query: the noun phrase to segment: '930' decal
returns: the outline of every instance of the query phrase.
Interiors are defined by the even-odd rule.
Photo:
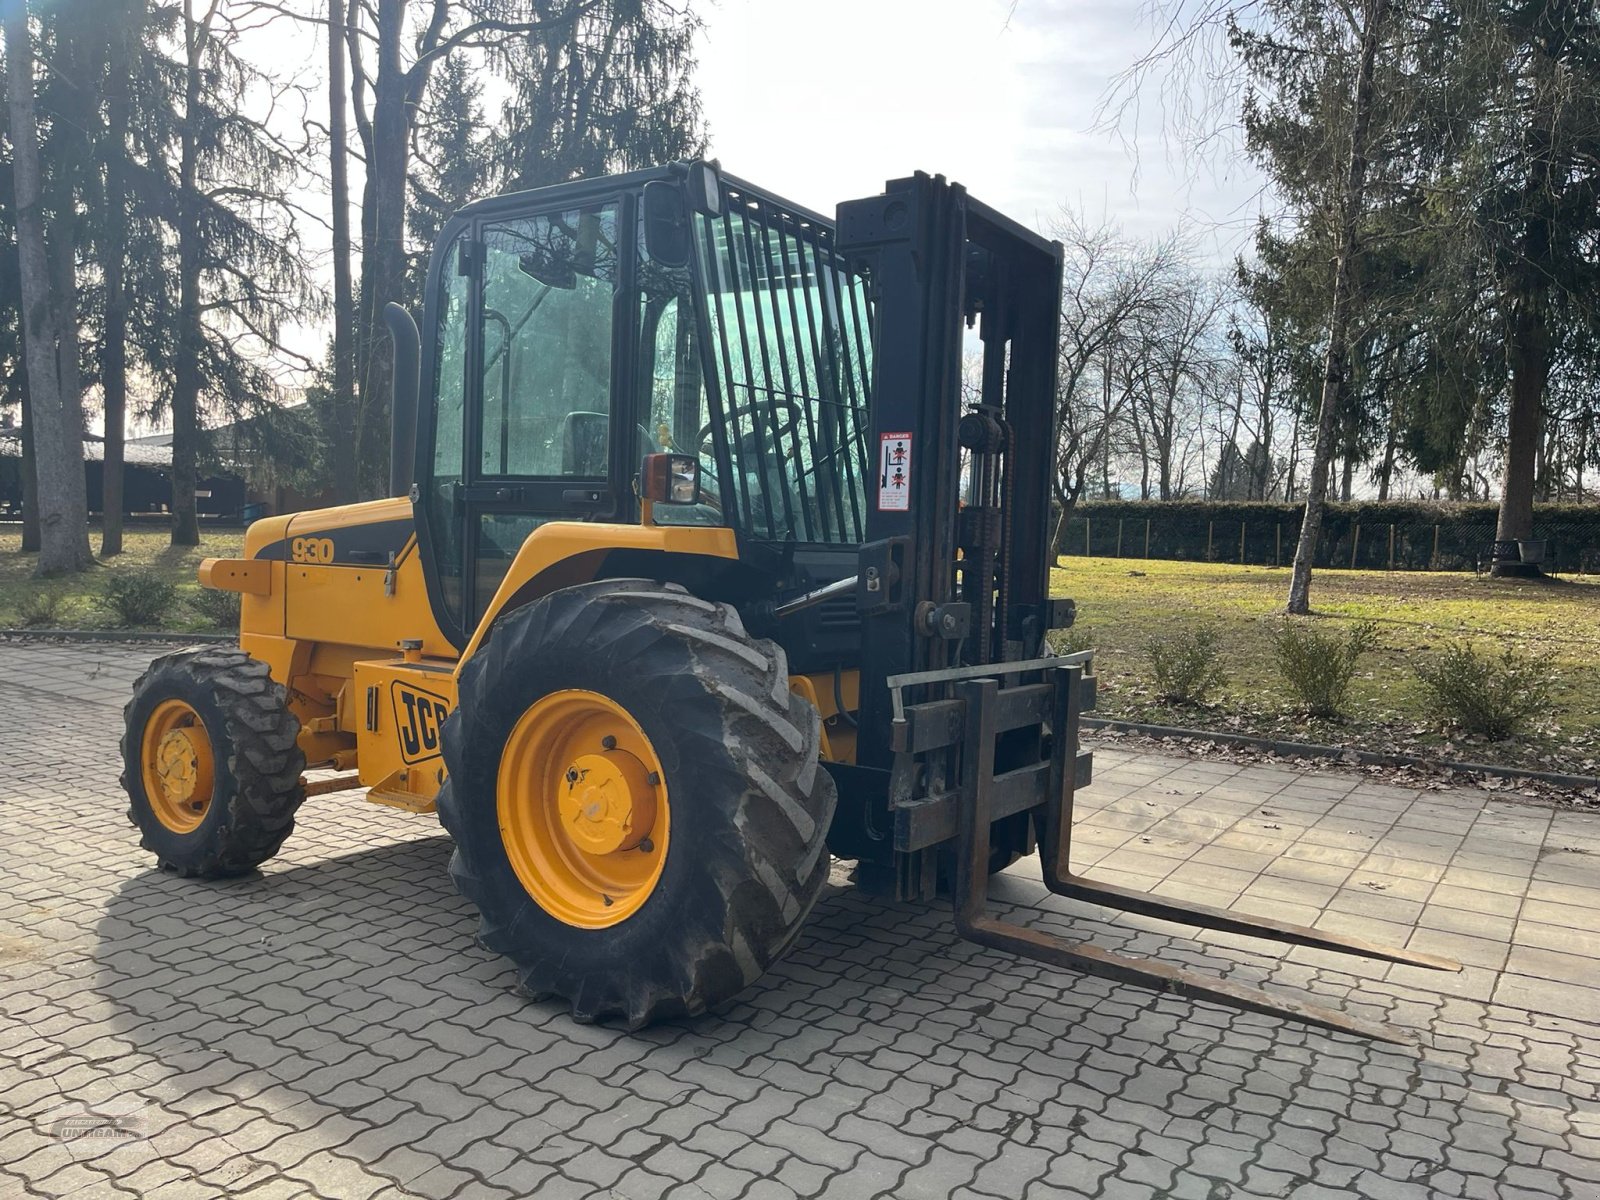
[[[334,561],[335,547],[332,539],[315,537],[296,537],[291,540],[290,547],[291,561],[302,563],[330,564]]]

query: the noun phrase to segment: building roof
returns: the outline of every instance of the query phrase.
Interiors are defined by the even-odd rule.
[[[172,460],[171,434],[151,438],[127,439],[124,448],[124,461],[130,465],[162,469],[170,468]],[[0,458],[21,458],[21,437],[19,427],[0,429]],[[83,442],[84,460],[100,462],[104,460],[104,440],[94,435],[86,435]],[[165,437],[165,443],[156,439]]]

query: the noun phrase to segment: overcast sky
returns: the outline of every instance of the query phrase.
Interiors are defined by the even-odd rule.
[[[1131,233],[1159,234],[1184,221],[1199,233],[1206,254],[1227,259],[1259,207],[1260,180],[1254,171],[1225,155],[1204,164],[1162,137],[1162,108],[1153,88],[1143,107],[1142,130],[1126,122],[1119,133],[1095,129],[1108,87],[1152,42],[1144,0],[719,0],[700,9],[705,21],[698,75],[714,153],[730,171],[826,213],[841,199],[877,192],[885,180],[919,169],[944,174],[1019,220],[1045,229],[1064,203],[1120,221]]]
[[[920,169],[956,179],[981,199],[1024,222],[1045,229],[1064,203],[1121,223],[1133,234],[1160,234],[1183,222],[1200,234],[1206,253],[1228,258],[1260,207],[1260,177],[1225,149],[1199,164],[1181,141],[1167,141],[1158,87],[1146,87],[1141,124],[1097,129],[1108,88],[1153,42],[1147,0],[692,0],[703,22],[696,76],[715,154],[729,171],[827,214],[837,201],[879,191],[885,180]],[[280,78],[291,75],[307,86],[319,123],[325,49],[318,29],[285,20],[258,30],[240,48]]]
[[[1199,163],[1180,138],[1165,137],[1159,78],[1144,90],[1141,122],[1099,128],[1108,88],[1153,42],[1147,0],[694,0],[703,24],[696,72],[714,155],[730,172],[829,215],[838,201],[879,192],[885,181],[918,170],[944,174],[1007,215],[1047,232],[1064,204],[1081,210],[1094,222],[1113,220],[1132,235],[1158,237],[1181,225],[1192,233],[1197,257],[1222,268],[1243,243],[1263,201],[1260,177],[1219,139],[1218,150]],[[314,118],[321,124],[326,46],[317,28],[282,20],[253,33],[240,48],[281,80],[292,76],[306,87]],[[321,357],[328,333],[320,323],[286,331],[287,344],[309,357]],[[303,232],[308,261],[321,277],[330,273],[326,230],[308,225]],[[315,183],[303,200],[313,208],[326,204],[326,193]],[[296,106],[285,105],[278,119],[297,122]],[[304,381],[292,369],[279,377],[285,385]]]

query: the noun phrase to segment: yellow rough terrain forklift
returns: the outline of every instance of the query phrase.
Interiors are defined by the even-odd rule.
[[[279,850],[306,795],[362,787],[368,800],[438,817],[454,841],[451,875],[481,913],[481,943],[511,958],[528,993],[563,997],[578,1020],[619,1019],[630,1027],[706,1009],[746,988],[793,943],[837,855],[902,899],[950,892],[963,936],[1049,963],[1374,1037],[1401,1037],[1388,1027],[1078,944],[985,915],[988,875],[1037,848],[1052,892],[1188,924],[1448,969],[1448,961],[1136,892],[1069,873],[1072,795],[1091,778],[1077,723],[1095,695],[1088,654],[1050,657],[1046,634],[1071,622],[1072,602],[1049,597],[1047,550],[1062,250],[941,179],[919,174],[821,216],[694,161],[490,199],[464,208],[444,229],[430,261],[422,326],[390,305],[395,362],[391,499],[258,520],[240,558],[204,562],[201,583],[242,594],[239,647],[193,649],[158,659],[138,682],[125,715],[123,783],[145,846],[174,874],[207,877],[246,873]],[[963,403],[963,350],[981,352],[981,395]],[[308,784],[307,767],[345,772]]]

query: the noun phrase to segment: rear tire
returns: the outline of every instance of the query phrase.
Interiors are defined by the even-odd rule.
[[[821,721],[815,708],[789,691],[785,653],[773,642],[750,638],[732,606],[702,601],[676,585],[623,579],[563,589],[499,620],[491,641],[460,671],[458,708],[444,726],[443,749],[449,776],[438,798],[439,817],[456,844],[450,869],[460,892],[481,911],[480,943],[515,962],[523,991],[564,998],[578,1021],[620,1018],[630,1029],[668,1018],[697,1014],[741,991],[778,959],[797,935],[828,874],[825,838],[837,798],[831,778],[817,763]],[[653,817],[665,843],[657,875],[628,902],[627,916],[600,926],[604,910],[557,915],[540,904],[517,871],[531,870],[511,831],[503,835],[502,758],[519,765],[517,737],[533,714],[576,694],[622,710],[645,738],[643,754],[659,763],[661,798],[671,821]],[[510,776],[520,805],[556,805],[559,799],[534,788],[524,801],[521,780],[540,771],[536,763]],[[579,776],[547,763],[558,781]]]
[[[155,854],[160,867],[182,876],[214,878],[243,874],[275,855],[293,828],[295,812],[303,800],[304,756],[298,745],[299,721],[288,708],[286,689],[272,680],[267,666],[233,647],[198,647],[157,658],[134,684],[134,696],[125,708],[121,783],[130,800],[129,818],[141,832],[141,846]]]

